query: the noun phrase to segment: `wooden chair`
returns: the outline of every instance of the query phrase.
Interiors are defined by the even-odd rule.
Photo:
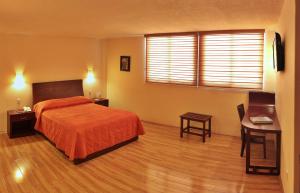
[[[256,133],[258,134],[251,135],[250,142],[253,143],[258,144],[262,144],[263,146],[264,155],[264,159],[266,159],[266,138],[264,134]],[[242,143],[240,156],[243,157],[243,155],[246,143],[246,136],[247,138],[246,132],[246,128],[241,124],[241,137]],[[241,104],[237,106],[238,114],[239,114],[240,122],[242,122],[243,118],[245,114],[245,111],[244,106],[245,105]]]

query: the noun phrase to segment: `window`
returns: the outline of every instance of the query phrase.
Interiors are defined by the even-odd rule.
[[[263,75],[264,30],[248,30],[246,31],[228,31],[222,32],[218,31],[212,32],[207,32],[191,33],[146,35],[146,82],[152,82],[182,84],[196,86],[203,86],[229,88],[256,89],[262,89]]]
[[[219,33],[202,33],[200,41],[200,62],[199,85],[219,87],[240,88],[251,89],[262,89],[263,75],[263,62],[264,40],[264,31],[258,32],[241,32]]]
[[[198,44],[198,40],[197,33],[187,33],[183,34],[156,35],[146,36],[146,81],[151,82],[169,83],[191,85],[197,86],[197,72]]]

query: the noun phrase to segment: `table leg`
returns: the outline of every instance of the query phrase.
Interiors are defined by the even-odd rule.
[[[211,119],[209,119],[209,137],[211,137]]]
[[[203,143],[205,143],[205,135],[206,135],[205,131],[206,125],[205,127],[205,122],[203,122]]]
[[[277,133],[276,134],[276,165],[277,173],[279,176],[280,172],[280,166],[281,162],[280,164],[281,150],[281,132]]]
[[[181,118],[180,125],[180,136],[182,139],[183,135],[183,118]]]
[[[250,138],[251,134],[250,129],[246,128],[246,173],[250,173]]]
[[[187,131],[190,132],[190,120],[188,118],[187,123]]]

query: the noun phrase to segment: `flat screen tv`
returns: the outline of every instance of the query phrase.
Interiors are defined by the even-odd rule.
[[[284,49],[281,41],[281,37],[279,33],[275,33],[275,37],[273,43],[273,66],[275,70],[280,71],[284,71]]]

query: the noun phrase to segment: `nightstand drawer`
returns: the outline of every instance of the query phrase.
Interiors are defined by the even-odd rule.
[[[10,115],[10,120],[13,121],[20,121],[27,120],[31,120],[35,118],[35,114],[33,113],[22,113],[18,114],[15,114],[11,116]]]

